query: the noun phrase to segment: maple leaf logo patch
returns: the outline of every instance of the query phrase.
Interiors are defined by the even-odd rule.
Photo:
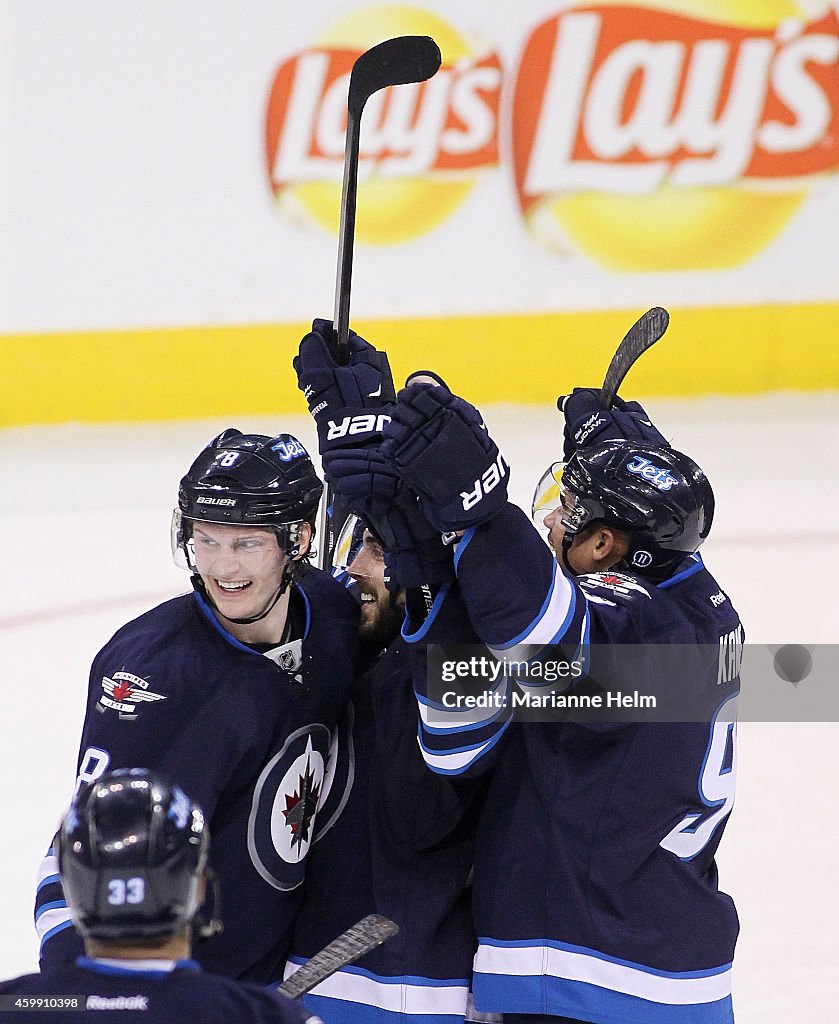
[[[97,712],[104,713],[108,710],[116,711],[121,720],[135,720],[139,716],[138,705],[160,702],[169,698],[165,695],[149,690],[149,684],[145,679],[127,671],[121,670],[110,676],[103,676],[101,684],[103,691],[96,705]]]

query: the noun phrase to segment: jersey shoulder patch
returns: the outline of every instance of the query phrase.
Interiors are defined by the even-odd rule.
[[[580,576],[577,581],[582,588],[586,598],[597,603],[626,603],[643,598],[652,601],[651,589],[636,577],[623,573],[611,571],[585,574]]]

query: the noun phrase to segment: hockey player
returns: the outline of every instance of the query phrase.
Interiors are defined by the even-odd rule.
[[[432,525],[457,540],[455,558],[458,586],[477,634],[491,649],[565,643],[584,652],[598,645],[646,645],[654,668],[656,645],[719,650],[710,672],[707,659],[686,658],[672,684],[697,717],[666,722],[512,721],[492,709],[470,716],[440,707],[420,731],[423,754],[433,771],[463,776],[489,771],[491,781],[476,847],[474,903],[479,945],[475,961],[474,992],[477,1007],[515,1019],[633,1024],[720,1024],[731,1021],[731,967],[738,924],[732,900],[718,889],[714,856],[734,800],[736,707],[742,626],[730,600],[695,553],[710,531],[714,502],[709,482],[695,462],[643,431],[652,427],[640,412],[608,413],[578,395],[567,409],[566,468],[548,470],[540,491],[554,497],[544,508],[557,562],[521,510],[506,502],[507,467],[477,411],[443,387],[417,386],[400,391],[383,450],[406,484],[415,490]],[[425,672],[414,676],[424,703]],[[445,615],[445,602],[428,616]]]
[[[172,530],[174,560],[191,572],[194,592],[163,604],[121,628],[93,660],[78,769],[80,786],[94,781],[107,769],[145,764],[179,779],[200,802],[213,829],[216,865],[227,899],[225,931],[198,945],[195,956],[207,970],[268,984],[282,975],[293,918],[300,901],[306,854],[321,822],[315,815],[319,799],[327,821],[332,803],[322,800],[331,736],[349,697],[357,644],[358,606],[338,583],[306,563],[322,486],[303,447],[292,435],[262,436],[227,429],[201,452],[181,482]],[[42,940],[42,964],[47,967],[72,958],[80,951],[51,850],[41,868],[35,922]],[[348,779],[330,775],[330,799],[339,805]]]
[[[143,1020],[147,1024],[164,1024],[187,1019],[198,1024],[246,1022],[280,1024],[319,1024],[297,1003],[259,987],[204,973],[191,956],[193,928],[216,931],[218,920],[197,921],[208,874],[209,831],[202,810],[176,785],[170,784],[163,776],[140,768],[107,773],[78,794],[64,820],[58,844],[59,871],[77,929],[84,938],[85,955],[70,964],[0,983],[0,995],[13,1001],[1,1009],[33,1010],[44,1008],[35,1018],[69,1022],[89,1020],[89,1010],[105,1010],[109,1021]]]
[[[351,736],[355,778],[347,805],[331,829],[316,842],[309,855],[303,905],[298,917],[289,972],[337,934],[371,911],[383,914],[398,923],[401,932],[355,964],[341,970],[303,999],[329,1024],[361,1024],[366,1021],[434,1021],[438,1024],[462,1023],[467,1006],[476,940],[471,919],[471,887],[475,827],[484,785],[483,779],[456,787],[427,771],[417,744],[418,724],[406,642],[399,636],[405,613],[406,584],[419,590],[421,582],[433,586],[453,576],[450,552],[417,514],[415,497],[389,492],[400,482],[389,468],[372,489],[367,487],[376,458],[374,429],[328,438],[330,430],[355,418],[357,424],[374,426],[395,397],[385,362],[365,359],[370,346],[351,333],[349,366],[337,367],[329,350],[330,323],[315,320],[314,331],[303,340],[296,366],[300,385],[318,419],[326,471],[334,458],[347,458],[357,474],[335,478],[335,502],[363,516],[351,515],[337,540],[335,564],[347,570],[361,604],[360,636],[369,664],[354,686]]]

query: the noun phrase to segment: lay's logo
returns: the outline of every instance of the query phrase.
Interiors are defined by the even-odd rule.
[[[797,0],[650,0],[633,4],[576,3],[527,30],[516,65],[503,71],[497,51],[476,45],[436,14],[401,5],[362,8],[333,23],[311,47],[288,58],[275,72],[266,117],[266,163],[277,204],[288,216],[337,232],[349,75],[356,56],[388,34],[432,34],[444,54],[441,70],[428,82],[384,90],[370,98],[361,122],[358,241],[388,245],[430,231],[454,214],[481,174],[499,164],[499,151],[511,159],[515,191],[510,195],[535,241],[562,253],[577,251],[612,269],[646,271],[737,266],[754,256],[789,223],[819,176],[839,169],[839,17],[825,0],[822,14],[789,18]]]
[[[359,199],[356,235],[361,242],[390,243],[426,232],[448,217],[470,191],[480,170],[498,163],[497,128],[501,70],[498,53],[474,54],[451,26],[416,8],[394,8],[404,23],[403,33],[429,33],[442,45],[443,65],[431,80],[382,90],[369,98],[363,115],[359,157]],[[289,58],[276,70],[269,99],[266,126],[266,159],[272,188],[280,207],[334,231],[337,227],[345,141],[347,91],[352,64],[366,47],[381,40],[374,7],[351,14],[340,32],[333,26],[328,45],[318,44]],[[359,46],[334,43],[334,35],[356,36],[369,29],[369,42]]]
[[[746,27],[681,15],[650,6],[579,5],[546,20],[529,34],[518,70],[513,101],[512,146],[519,206],[532,232],[558,249],[577,248],[614,269],[647,270],[736,265],[751,257],[777,233],[798,208],[814,176],[839,167],[839,22],[833,10],[812,24],[786,19],[771,27]],[[744,0],[731,0],[732,20]]]

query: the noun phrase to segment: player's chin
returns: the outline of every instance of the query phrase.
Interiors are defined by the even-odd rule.
[[[379,605],[377,601],[368,601],[360,604],[359,625],[360,632],[374,628],[379,619],[380,615]]]

